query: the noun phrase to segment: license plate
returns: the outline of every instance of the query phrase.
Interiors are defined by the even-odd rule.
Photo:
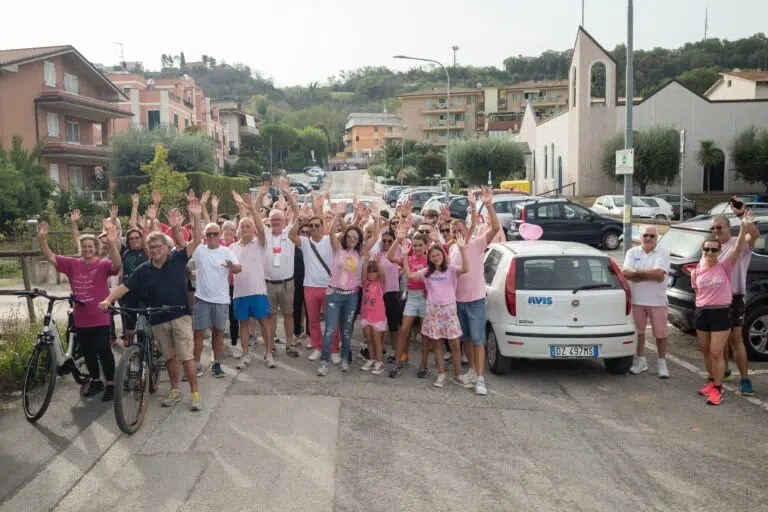
[[[550,346],[550,358],[597,358],[599,355],[598,346],[586,345],[571,345],[567,346]]]
[[[672,287],[674,283],[675,279],[674,276],[667,276],[666,281],[667,287]]]

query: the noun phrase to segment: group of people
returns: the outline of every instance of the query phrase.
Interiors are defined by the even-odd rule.
[[[123,235],[116,207],[103,223],[103,232],[97,236],[77,232],[78,211],[70,216],[81,257],[56,256],[46,244],[47,224],[39,223],[40,244],[45,257],[69,278],[71,289],[79,301],[74,310],[76,335],[92,377],[85,396],[102,395],[102,400],[112,400],[115,360],[111,347],[117,337],[110,307],[117,301],[126,308],[172,306],[169,310],[148,316],[153,335],[164,357],[171,385],[161,401],[167,408],[182,401],[181,380],[189,382],[192,410],[203,409],[197,380],[205,374],[201,361],[205,336],[210,329],[213,355],[210,372],[213,377],[223,377],[224,335],[228,321],[233,355],[238,360],[237,369],[243,370],[260,358],[268,368],[275,368],[278,314],[283,317],[285,354],[299,358],[302,338],[307,339],[308,360],[318,361],[317,376],[327,376],[331,362],[347,373],[352,362],[351,337],[358,316],[365,338],[362,370],[377,376],[385,372],[386,344],[390,345],[390,377],[397,377],[408,364],[411,338],[421,336],[421,354],[417,374],[421,378],[429,377],[428,355],[434,351],[437,370],[433,383],[437,388],[445,385],[447,360],[453,361],[453,382],[480,395],[488,394],[484,378],[485,300],[482,260],[488,244],[499,237],[500,229],[489,188],[470,193],[471,223],[450,218],[447,208],[413,214],[410,201],[398,207],[394,215],[354,198],[350,203],[332,201],[329,194],[316,194],[301,207],[285,181],[281,179],[279,200],[271,201],[269,184],[265,182],[254,197],[232,193],[239,212],[234,220],[218,214],[218,199],[206,192],[198,198],[191,190],[186,199],[187,224],[179,208],[167,208],[166,223],[159,221],[163,198],[155,192],[144,215],[139,215],[139,196],[135,194],[128,228]],[[136,314],[122,314],[123,344],[131,344],[136,328]],[[258,331],[263,339],[264,351],[257,356],[252,353]],[[476,215],[476,196],[486,205],[484,215]]]
[[[732,236],[730,219],[724,216],[713,217],[710,222],[712,236],[702,243],[700,262],[690,271],[690,281],[695,294],[694,326],[708,374],[707,384],[698,392],[711,405],[719,405],[723,399],[723,382],[732,378],[727,364],[729,349],[740,373],[739,395],[754,396],[752,384],[748,376],[747,356],[742,337],[745,310],[746,276],[753,248],[760,235],[751,212],[745,210],[742,202],[734,197],[729,205],[740,222],[738,236]],[[624,277],[630,282],[633,317],[638,335],[637,355],[630,370],[630,374],[640,374],[649,370],[645,355],[645,333],[649,322],[656,342],[658,355],[657,370],[659,378],[670,378],[669,370],[666,362],[668,339],[667,329],[668,305],[666,290],[670,269],[670,253],[658,245],[659,234],[655,226],[646,226],[641,234],[641,244],[626,253],[623,269]]]

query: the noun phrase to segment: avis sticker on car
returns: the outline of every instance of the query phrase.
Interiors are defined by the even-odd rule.
[[[527,301],[528,305],[538,308],[549,308],[553,306],[553,297],[549,296],[530,296]]]

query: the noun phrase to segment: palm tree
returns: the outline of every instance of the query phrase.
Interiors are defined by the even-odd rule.
[[[712,169],[720,164],[724,162],[724,154],[721,149],[717,146],[716,142],[712,140],[702,140],[700,143],[700,147],[695,156],[698,164],[704,167],[704,192],[708,194],[711,183],[711,175]]]

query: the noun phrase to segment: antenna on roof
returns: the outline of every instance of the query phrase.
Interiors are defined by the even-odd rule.
[[[707,40],[708,30],[708,5],[705,9],[705,13],[704,32],[704,40]]]
[[[126,64],[124,56],[124,48],[123,43],[119,42],[114,42],[112,43],[120,47],[120,60],[119,62],[121,67],[125,68]]]

